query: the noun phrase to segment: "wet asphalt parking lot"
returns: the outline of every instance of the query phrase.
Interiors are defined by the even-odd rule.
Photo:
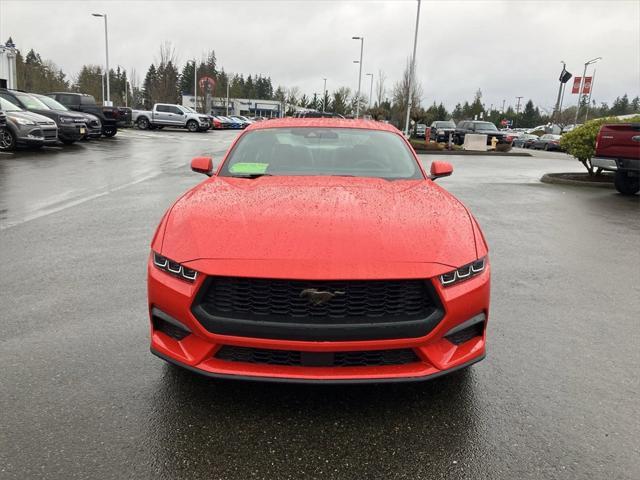
[[[558,153],[538,153],[533,157],[446,156],[455,168],[453,176],[438,181],[468,205],[479,220],[492,250],[492,296],[487,359],[468,370],[425,383],[340,386],[319,386],[217,381],[174,369],[149,353],[145,274],[150,239],[163,212],[179,194],[203,179],[187,167],[192,156],[210,153],[219,159],[236,132],[147,132],[127,130],[110,139],[63,148],[0,154],[0,457],[0,479],[299,479],[303,478],[388,479],[640,479],[640,381],[640,197],[626,198],[608,189],[540,184],[544,172],[581,171],[578,162]]]

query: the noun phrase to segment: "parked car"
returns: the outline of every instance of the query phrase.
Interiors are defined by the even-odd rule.
[[[221,115],[215,116],[215,120],[216,118],[218,125],[219,123],[219,128],[226,129],[238,128],[238,122],[234,122],[229,118],[225,116],[219,116]]]
[[[184,128],[191,132],[204,131],[210,129],[209,117],[203,114],[195,113],[180,105],[159,103],[156,103],[151,111],[133,110],[133,121],[141,130],[167,127]]]
[[[533,141],[530,147],[534,149],[539,149],[549,151],[558,151],[562,150],[560,146],[560,140],[561,136],[552,134],[544,134],[537,139]]]
[[[601,126],[596,140],[595,155],[591,162],[593,166],[601,169],[615,172],[614,183],[617,190],[624,195],[634,195],[640,191],[640,123],[622,123],[620,124],[606,124]]]
[[[235,116],[241,119],[242,119],[250,124],[254,123],[254,121],[247,117],[242,115],[237,115]]]
[[[507,136],[504,132],[500,132],[493,123],[485,121],[461,121],[457,125],[453,134],[453,141],[458,145],[462,145],[466,134],[476,134],[487,135],[487,145],[491,145],[492,140],[495,136],[499,144],[504,143],[511,143],[506,140]]]
[[[53,92],[46,95],[56,100],[71,110],[91,114],[97,116],[100,120],[102,127],[102,134],[106,137],[112,137],[116,135],[119,126],[124,126],[129,120],[122,116],[117,107],[112,107],[98,106],[93,96],[88,94],[68,92]]]
[[[69,145],[83,138],[87,134],[86,120],[83,116],[74,112],[63,110],[55,110],[51,108],[32,95],[22,91],[6,89],[0,89],[0,97],[7,100],[21,108],[29,111],[49,118],[55,122],[58,128],[58,139],[64,144]]]
[[[530,134],[523,134],[513,139],[512,146],[520,148],[530,148],[534,141],[538,140],[538,136]]]
[[[61,111],[71,112],[84,118],[86,127],[86,133],[84,138],[96,139],[102,137],[102,125],[99,118],[96,116],[88,113],[80,112],[73,112],[59,102],[48,96],[40,94],[29,94],[34,97],[35,97],[51,109]]]
[[[239,122],[241,130],[242,129],[243,129],[250,125],[253,122],[250,122],[239,116],[230,116],[229,118],[234,121]]]
[[[130,127],[134,126],[133,121],[133,109],[129,107],[118,107],[118,111],[121,119],[122,119],[122,125],[120,126],[126,127]]]
[[[430,140],[437,142],[449,142],[449,136],[454,134],[456,128],[456,124],[451,120],[445,121],[435,121],[431,123],[430,130]]]
[[[12,103],[4,98],[0,97],[0,110],[4,111],[6,115],[6,126],[0,130],[0,151],[9,151],[14,149],[19,146],[29,146],[37,148],[47,145],[55,145],[58,141],[58,130],[55,122],[47,117],[25,110]]]
[[[166,361],[210,377],[298,382],[380,382],[427,380],[464,368],[484,358],[490,295],[488,248],[477,222],[464,205],[433,180],[452,174],[452,165],[434,160],[427,175],[409,143],[393,125],[361,120],[289,118],[255,124],[245,129],[216,172],[211,157],[194,157],[191,169],[210,177],[178,199],[162,218],[151,243],[147,275],[151,352]]]
[[[418,138],[426,138],[426,132],[427,126],[424,124],[416,124],[415,129],[415,137]]]
[[[0,111],[0,128],[2,128],[6,127],[6,115],[1,109]]]

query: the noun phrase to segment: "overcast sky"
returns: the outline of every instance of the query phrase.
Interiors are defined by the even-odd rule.
[[[93,12],[107,12],[109,25],[110,65],[136,69],[142,79],[150,63],[158,57],[159,44],[168,39],[175,47],[181,63],[214,48],[220,65],[228,72],[270,75],[275,85],[297,86],[307,95],[322,91],[322,77],[326,77],[329,91],[344,85],[357,90],[359,43],[350,37],[364,35],[363,92],[368,95],[369,79],[364,73],[386,72],[388,92],[401,74],[412,48],[417,0],[375,1],[292,1],[215,1],[139,0],[115,1],[0,0],[0,40],[11,36],[22,52],[32,48],[74,77],[82,65],[104,63],[103,20],[89,15]],[[422,105],[443,101],[451,109],[458,100],[472,100],[475,91],[480,87],[485,105],[515,104],[515,96],[530,98],[543,108],[551,108],[555,102],[562,59],[570,72],[581,76],[584,62],[600,55],[604,58],[596,66],[593,99],[609,102],[626,92],[631,97],[640,94],[640,1],[542,1],[502,1],[468,0],[464,1],[423,1],[418,38],[417,75],[424,91]],[[577,100],[569,94],[565,106]]]

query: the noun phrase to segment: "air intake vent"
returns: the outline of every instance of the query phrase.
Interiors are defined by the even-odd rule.
[[[227,361],[260,364],[286,366],[329,367],[353,367],[402,365],[421,361],[412,349],[375,350],[371,351],[329,352],[307,352],[287,350],[276,350],[229,346],[224,346],[216,353],[215,358]]]

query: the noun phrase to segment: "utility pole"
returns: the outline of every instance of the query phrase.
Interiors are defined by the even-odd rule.
[[[229,80],[227,75],[226,90],[226,114],[228,117],[229,111]],[[254,111],[255,113],[255,110]]]
[[[520,105],[520,100],[524,97],[520,96],[517,96],[516,99],[517,99],[516,112],[515,122],[514,128],[517,127],[517,123],[519,111]]]
[[[502,104],[502,109],[501,113],[504,114],[505,110],[505,104],[506,100],[504,98]]]
[[[405,123],[405,132],[404,132],[407,137],[409,136],[409,128],[410,114],[412,106],[412,89],[414,81],[414,75],[416,55],[418,32],[421,2],[422,1],[418,0],[415,29],[414,38],[413,52],[410,69],[408,90],[407,109]]]
[[[322,110],[323,114],[325,112],[326,104],[326,99],[327,95],[326,86],[327,78],[325,78],[323,77],[324,84],[323,89],[323,93]]]
[[[360,36],[355,36],[351,38],[355,40],[360,40],[361,44],[360,53],[360,61],[354,61],[354,63],[359,63],[359,67],[358,86],[356,101],[356,118],[359,118],[360,103],[361,85],[362,69],[363,51],[364,37]]]

